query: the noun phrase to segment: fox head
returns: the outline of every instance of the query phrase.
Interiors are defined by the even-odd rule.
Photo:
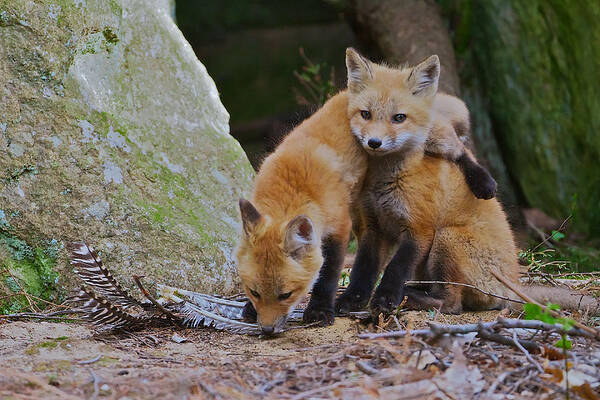
[[[422,149],[427,138],[430,125],[430,112],[437,89],[440,70],[440,64],[437,56],[433,55],[415,67],[395,69],[373,63],[363,57],[351,48],[346,49],[346,61],[348,76],[349,102],[348,114],[352,132],[363,147],[369,154],[380,155],[417,149]]]
[[[247,200],[241,198],[239,203],[243,225],[243,232],[237,252],[237,262],[239,275],[245,292],[257,311],[258,323],[264,333],[269,334],[281,332],[285,324],[288,315],[309,291],[323,261],[320,245],[320,240],[310,218],[304,215],[298,215],[290,220],[282,221],[262,214]]]

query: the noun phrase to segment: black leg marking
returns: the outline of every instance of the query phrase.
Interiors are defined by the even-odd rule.
[[[407,234],[405,238],[401,243],[396,253],[386,268],[385,272],[379,285],[376,290],[370,305],[371,311],[373,315],[386,314],[393,312],[403,299],[405,282],[414,275],[414,271],[420,260],[420,253],[416,241]]]
[[[413,287],[405,287],[404,292],[404,296],[407,296],[407,301],[403,307],[404,309],[413,310],[418,310],[441,309],[444,301],[439,298],[435,297],[429,292],[424,290],[420,290]]]
[[[254,307],[251,301],[249,300],[248,300],[243,309],[242,313],[242,317],[245,321],[250,322],[257,322],[257,312]]]
[[[367,306],[378,277],[379,261],[379,253],[380,249],[378,236],[375,232],[367,231],[359,243],[356,258],[350,276],[350,283],[347,289],[336,301],[336,314],[343,315],[349,312],[362,310]]]
[[[480,199],[490,199],[495,197],[497,189],[497,183],[488,171],[476,162],[465,152],[456,160],[456,163],[460,168],[470,189],[475,196]]]
[[[320,270],[318,278],[313,288],[310,301],[304,312],[303,320],[308,323],[311,322],[320,321],[322,325],[329,325],[333,324],[334,318],[334,300],[337,289],[345,251],[342,241],[329,237],[323,240],[322,247],[324,262]]]

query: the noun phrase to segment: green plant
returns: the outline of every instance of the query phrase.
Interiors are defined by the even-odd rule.
[[[536,320],[555,325],[561,325],[564,331],[569,331],[574,326],[574,322],[572,319],[563,317],[555,317],[551,315],[548,310],[553,310],[557,311],[560,310],[559,305],[549,303],[546,305],[547,309],[543,309],[540,305],[530,303],[524,304],[525,319],[532,320]],[[572,348],[572,342],[568,338],[566,334],[562,333],[560,339],[553,345],[562,349],[564,354],[565,366],[566,398],[569,399],[569,388],[568,379],[569,365],[567,359],[567,351]]]
[[[335,72],[333,67],[328,68],[327,63],[313,63],[305,54],[303,48],[299,48],[299,52],[304,62],[300,72],[294,70],[293,74],[301,85],[301,89],[295,89],[296,96],[298,104],[303,105],[315,105],[319,107],[323,105],[328,99],[334,95],[336,91],[335,80]]]
[[[524,305],[525,319],[530,320],[537,320],[554,325],[559,324],[566,331],[570,330],[574,325],[574,321],[571,319],[562,317],[558,318],[551,315],[547,310],[536,304],[528,303]],[[571,341],[567,338],[566,334],[562,334],[560,340],[554,344],[557,347],[569,350],[572,345]],[[546,307],[550,310],[560,310],[559,305],[549,303]]]

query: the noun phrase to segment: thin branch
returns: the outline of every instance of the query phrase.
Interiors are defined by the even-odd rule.
[[[447,325],[430,322],[430,329],[408,330],[402,330],[379,333],[371,333],[359,334],[358,337],[364,339],[395,338],[401,338],[408,335],[429,337],[434,338],[446,334],[465,334],[473,332],[479,332],[483,329],[489,330],[508,329],[514,329],[518,328],[525,329],[533,329],[550,333],[567,334],[573,336],[578,336],[592,338],[596,337],[594,334],[576,327],[566,330],[562,325],[555,325],[534,320],[506,319],[499,316],[496,321],[474,324],[467,324]]]
[[[529,362],[536,367],[537,370],[541,373],[545,372],[544,371],[540,364],[535,361],[532,357],[528,350],[523,346],[517,336],[517,335],[516,331],[513,331],[513,340],[514,344],[518,349],[522,351]],[[537,345],[536,348],[538,348]]]
[[[174,318],[172,313],[164,308],[145,288],[141,282],[142,276],[133,275],[132,277],[134,281],[144,296],[157,307],[157,309],[178,326],[182,326],[176,317]]]
[[[503,296],[491,293],[483,290],[475,286],[468,284],[456,282],[438,281],[415,281],[411,280],[404,283],[408,285],[429,284],[443,284],[459,286],[467,287],[480,292],[486,295],[497,298],[521,304],[525,304],[525,302],[521,300],[513,299]]]
[[[540,351],[540,346],[533,341],[521,340],[517,339],[517,343],[512,339],[502,335],[494,333],[487,329],[482,328],[478,332],[478,337],[487,340],[491,341],[516,348],[520,350],[523,348],[525,348],[532,352],[539,353]]]
[[[541,307],[544,311],[548,312],[552,316],[558,318],[563,318],[564,316],[560,313],[554,310],[552,310],[538,302],[534,299],[527,295],[515,284],[509,281],[501,275],[493,270],[489,270],[497,279],[525,301],[529,303],[535,304]],[[597,330],[580,323],[578,321],[572,320],[575,326],[592,334],[595,339],[600,339],[600,331]]]
[[[557,230],[556,228],[556,231],[561,232],[564,230],[565,226],[569,221],[572,217],[572,215],[569,215],[561,224]],[[554,237],[552,234],[547,237],[544,240],[534,247],[532,251],[534,251]]]

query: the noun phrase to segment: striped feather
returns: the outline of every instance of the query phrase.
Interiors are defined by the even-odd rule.
[[[142,306],[137,300],[128,294],[126,290],[122,288],[107,268],[103,266],[100,258],[93,248],[84,242],[70,242],[66,246],[69,253],[71,266],[73,265],[75,273],[87,284],[93,288],[96,292],[104,297],[113,304],[124,309],[134,306]]]
[[[98,330],[103,331],[118,329],[125,329],[129,330],[138,329],[144,326],[150,321],[152,315],[134,316],[129,314],[119,307],[112,304],[86,287],[82,287],[78,294],[66,300],[71,303],[81,303],[74,310],[81,312],[83,317],[95,326]]]

